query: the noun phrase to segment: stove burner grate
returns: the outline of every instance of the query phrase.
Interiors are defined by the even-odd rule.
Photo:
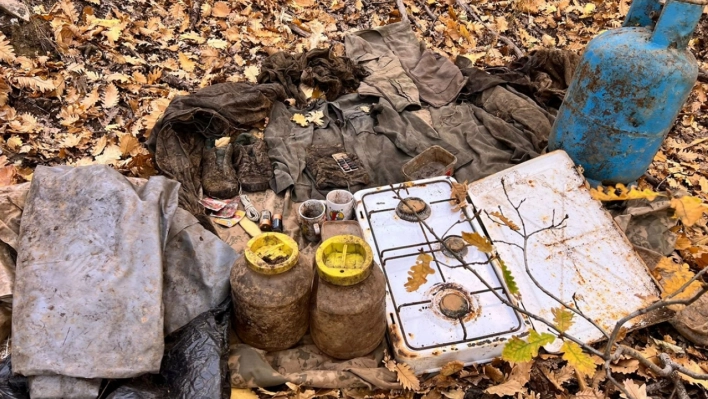
[[[403,221],[416,222],[427,219],[430,216],[431,212],[430,206],[422,199],[415,197],[409,197],[401,200],[396,207],[395,212]]]
[[[442,253],[446,256],[453,259],[456,255],[460,257],[464,257],[468,252],[468,245],[461,236],[452,235],[443,239],[443,245],[440,246]]]

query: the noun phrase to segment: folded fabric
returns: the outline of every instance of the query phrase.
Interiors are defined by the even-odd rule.
[[[321,190],[335,188],[343,188],[350,189],[354,186],[367,186],[370,182],[370,178],[368,173],[356,154],[352,153],[346,153],[343,146],[339,145],[333,146],[312,146],[307,149],[307,169],[314,181],[316,188]],[[358,168],[349,172],[344,171],[333,157],[334,154],[343,154]]]

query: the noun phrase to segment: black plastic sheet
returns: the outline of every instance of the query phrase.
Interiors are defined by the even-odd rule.
[[[13,376],[11,361],[11,355],[0,362],[0,398],[7,399],[29,399],[29,387],[27,378],[20,376]]]

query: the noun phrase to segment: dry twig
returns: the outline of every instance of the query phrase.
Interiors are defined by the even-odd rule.
[[[493,28],[487,23],[482,20],[478,13],[473,10],[470,6],[466,4],[461,0],[457,0],[457,4],[464,9],[470,15],[476,20],[483,25],[486,29],[490,31],[495,38],[502,41],[508,45],[514,52],[517,57],[520,58],[524,56],[523,51],[510,39],[500,34]]]

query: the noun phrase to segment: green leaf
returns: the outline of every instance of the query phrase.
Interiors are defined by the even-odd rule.
[[[542,333],[540,334],[534,330],[530,330],[528,340],[524,341],[515,336],[510,339],[505,346],[502,352],[502,359],[507,361],[521,363],[530,361],[537,356],[540,348],[544,345],[552,343],[557,338],[553,335],[548,333]]]
[[[589,355],[583,352],[582,348],[574,342],[570,341],[565,341],[560,351],[564,353],[562,358],[568,362],[568,364],[584,375],[592,376],[594,374],[596,367],[595,363]]]
[[[574,323],[573,319],[574,313],[563,307],[550,309],[553,314],[555,326],[559,331],[563,332],[567,332]]]
[[[512,274],[502,259],[498,259],[501,268],[504,281],[509,290],[512,295],[519,295],[519,289]]]

